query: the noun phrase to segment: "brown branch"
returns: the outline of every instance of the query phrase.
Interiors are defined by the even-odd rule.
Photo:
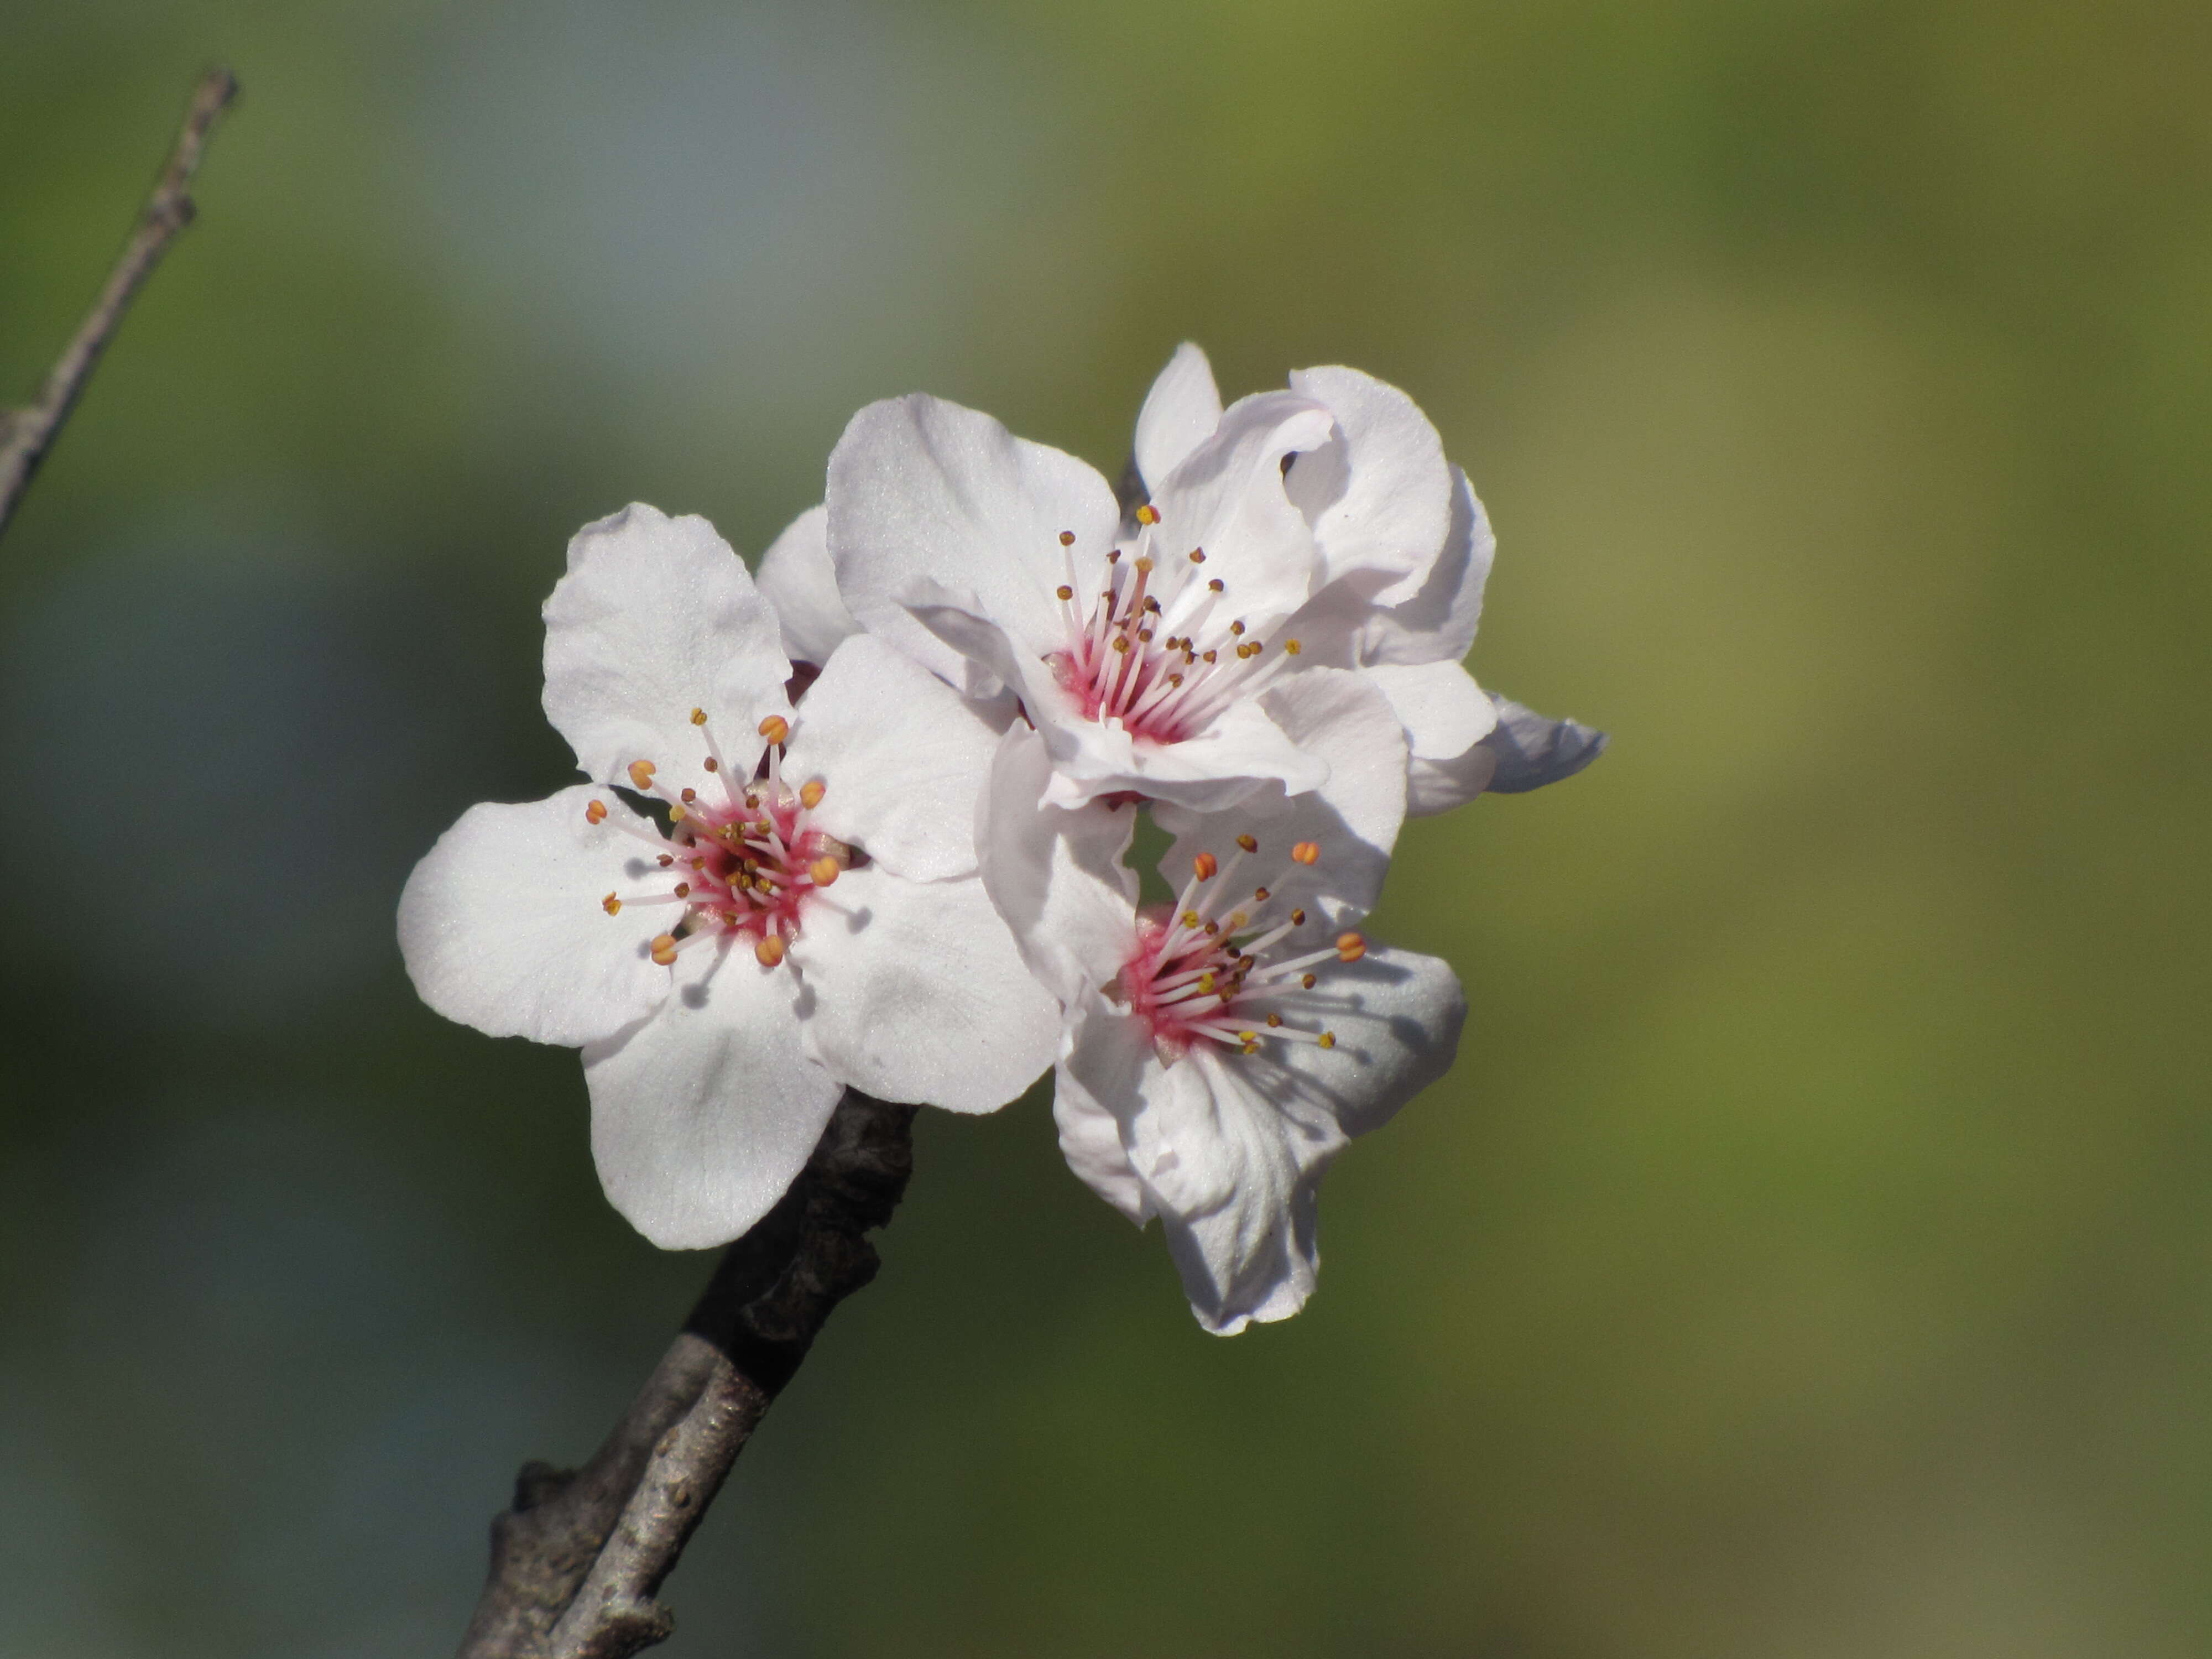
[[[228,70],[219,68],[206,72],[195,89],[182,130],[156,185],[95,303],[42,384],[34,403],[20,409],[0,411],[0,532],[4,530],[32,477],[58,434],[138,290],[157,265],[171,242],[192,220],[195,209],[187,190],[217,118],[238,94],[238,84]]]
[[[847,1092],[799,1181],[760,1223],[729,1247],[684,1327],[605,1443],[581,1469],[568,1473],[533,1462],[520,1473],[514,1506],[493,1522],[491,1574],[459,1651],[460,1659],[624,1659],[667,1638],[673,1619],[654,1597],[759,1420],[795,1371],[836,1304],[872,1280],[878,1261],[865,1235],[890,1218],[911,1172],[913,1109]]]

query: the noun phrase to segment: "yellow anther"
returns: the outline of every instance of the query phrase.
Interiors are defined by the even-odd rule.
[[[813,860],[808,866],[808,873],[817,887],[825,888],[834,884],[843,867],[835,857],[824,855]]]
[[[809,781],[800,789],[799,798],[803,807],[810,811],[819,805],[826,793],[826,782],[818,777]]]
[[[1218,860],[1211,853],[1202,852],[1195,855],[1193,860],[1193,872],[1200,881],[1210,880],[1218,872]]]
[[[1073,597],[1073,588],[1063,583],[1055,589],[1058,599],[1063,601],[1072,600]]]
[[[627,769],[634,786],[641,792],[651,788],[656,768],[650,761],[640,760],[632,763]]]
[[[695,726],[702,726],[706,724],[708,717],[703,708],[695,707],[690,713],[690,722]]]
[[[1336,1037],[1333,1031],[1324,1030],[1320,1035],[1317,1040],[1318,1046],[1325,1049],[1333,1049],[1336,1045]]]
[[[1259,1039],[1259,1034],[1255,1031],[1247,1030],[1237,1033],[1238,1039],[1245,1047],[1245,1052],[1249,1053],[1252,1052]]]
[[[670,808],[671,822],[680,823],[685,821],[690,815],[682,805],[672,805]]]
[[[1188,556],[1189,561],[1194,563],[1203,563],[1206,556],[1202,548],[1193,548]]]
[[[604,801],[594,799],[587,804],[585,815],[588,823],[596,825],[605,821],[608,815],[608,809]]]
[[[756,958],[763,967],[773,968],[783,962],[787,950],[786,943],[780,934],[769,934],[759,940],[753,950]]]
[[[1151,504],[1147,503],[1139,507],[1135,515],[1139,523],[1147,526],[1156,525],[1160,521],[1160,515]]]
[[[1248,833],[1238,835],[1236,838],[1237,845],[1245,852],[1249,854],[1257,852],[1257,844],[1256,838]]]
[[[1347,932],[1339,936],[1334,944],[1340,960],[1348,963],[1358,961],[1366,953],[1366,945],[1363,936],[1355,932]]]
[[[1303,647],[1298,640],[1293,638],[1285,641],[1283,648],[1287,654],[1297,655],[1300,653]]]
[[[1075,534],[1073,531],[1062,531],[1059,535],[1060,544],[1065,547],[1073,545],[1076,538]]]
[[[1310,971],[1303,975],[1300,981],[1304,989],[1313,989],[1317,981],[1317,976]]]
[[[1310,841],[1295,843],[1291,853],[1291,859],[1299,864],[1310,866],[1317,863],[1321,854],[1321,850],[1317,843]]]
[[[665,933],[654,938],[651,943],[651,958],[657,965],[666,966],[672,965],[675,958],[677,942],[673,935]]]
[[[1217,984],[1216,977],[1210,970],[1201,974],[1196,983],[1200,993],[1206,994],[1211,994],[1215,991]]]
[[[1148,574],[1154,567],[1152,560],[1147,556],[1139,556],[1134,560],[1133,568],[1140,574]]]
[[[1227,919],[1224,925],[1228,932],[1232,934],[1243,931],[1249,919],[1246,912],[1240,909],[1232,913]]]
[[[1180,924],[1188,928],[1195,929],[1200,926],[1201,918],[1195,910],[1187,909],[1182,914]]]
[[[762,720],[757,730],[770,744],[781,744],[787,741],[789,732],[789,724],[783,717],[771,714]]]
[[[602,907],[605,913],[611,916],[617,915],[622,908],[622,903],[617,894],[610,892],[602,901]]]

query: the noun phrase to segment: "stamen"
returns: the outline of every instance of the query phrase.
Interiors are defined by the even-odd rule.
[[[1160,514],[1149,502],[1138,507],[1135,516],[1139,524],[1148,526],[1157,525],[1160,520]]]
[[[1256,838],[1248,833],[1237,835],[1236,839],[1237,845],[1248,853],[1256,853],[1258,846]]]
[[[790,729],[788,721],[781,716],[771,714],[762,720],[757,727],[758,732],[767,739],[769,744],[780,745],[787,742]]]
[[[639,760],[632,763],[627,769],[634,786],[641,792],[648,792],[652,789],[653,777],[657,769],[651,761]]]
[[[811,861],[808,866],[808,872],[817,888],[825,888],[834,884],[843,867],[835,857],[824,855]]]
[[[605,822],[608,816],[608,808],[603,800],[594,799],[587,804],[585,815],[588,823],[595,826]]]
[[[1203,881],[1209,880],[1218,872],[1218,862],[1212,854],[1201,852],[1194,858],[1193,864],[1194,872],[1199,880]]]
[[[799,797],[801,805],[810,811],[817,806],[826,793],[826,782],[818,777],[808,781],[801,787]]]
[[[618,915],[622,908],[622,902],[616,893],[610,892],[602,901],[602,908],[608,915],[612,916]]]
[[[1297,843],[1291,848],[1291,855],[1293,860],[1302,865],[1311,866],[1318,862],[1321,850],[1317,843],[1308,841]]]
[[[787,951],[786,943],[781,934],[772,933],[763,937],[754,947],[754,953],[757,961],[764,967],[774,968],[784,960]]]

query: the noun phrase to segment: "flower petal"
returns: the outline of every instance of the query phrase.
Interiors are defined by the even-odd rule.
[[[704,781],[705,743],[689,719],[694,708],[707,711],[735,775],[749,775],[763,746],[755,727],[763,716],[787,709],[782,689],[791,670],[778,641],[778,621],[736,554],[702,517],[672,518],[637,503],[578,532],[569,544],[568,571],[546,602],[544,712],[574,749],[580,769],[604,783],[618,781],[633,761],[650,760],[670,783]]]
[[[872,859],[897,875],[924,881],[973,873],[977,804],[1000,736],[983,716],[941,680],[880,639],[858,635],[839,645],[799,704],[783,771],[795,781],[820,776],[826,790],[812,817],[835,836],[864,848]]]
[[[572,1046],[607,1036],[650,1013],[669,994],[670,973],[651,963],[649,942],[668,922],[660,907],[628,907],[611,918],[601,904],[607,893],[639,890],[650,869],[641,846],[607,822],[594,825],[586,819],[586,805],[608,794],[595,786],[576,784],[535,804],[477,804],[446,832],[410,874],[398,907],[398,939],[408,972],[422,1000],[441,1014],[493,1035]],[[638,820],[617,799],[609,810]]]
[[[1380,688],[1403,726],[1410,755],[1418,759],[1449,759],[1461,755],[1495,728],[1498,715],[1490,698],[1457,661],[1440,661],[1412,665],[1378,665],[1364,670],[1366,678]]]
[[[592,1104],[592,1145],[601,1180],[611,1202],[649,1240],[664,1249],[703,1249],[738,1237],[765,1214],[802,1170],[842,1092],[842,1085],[805,1054],[792,1005],[799,983],[786,969],[763,969],[741,943],[714,942],[688,949],[678,960],[675,992],[654,1017],[613,1038],[588,1046],[584,1055]]]
[[[1452,478],[1437,430],[1404,392],[1358,371],[1337,366],[1296,371],[1290,378],[1292,391],[1327,405],[1337,428],[1328,442],[1298,459],[1285,479],[1287,492],[1311,523],[1328,581],[1360,571],[1382,573],[1390,580],[1373,597],[1377,604],[1392,605],[1419,592],[1444,546],[1451,513]]]
[[[1108,482],[1087,465],[1059,451],[1018,439],[990,416],[937,398],[917,394],[870,404],[854,417],[830,459],[828,480],[829,544],[845,601],[860,623],[962,689],[975,689],[960,652],[908,612],[909,606],[945,608],[988,620],[1010,637],[1018,655],[1037,655],[1059,645],[1063,624],[1055,589],[1065,579],[1068,555],[1058,538],[1069,532],[1086,560],[1102,559],[1118,526],[1119,510]]]
[[[1155,1212],[1121,1141],[1120,1122],[1064,1059],[1056,1070],[1053,1110],[1060,1149],[1073,1172],[1104,1200],[1140,1227]],[[1085,1075],[1112,1091],[1115,1098],[1132,1097],[1143,1066],[1151,1060],[1151,1045],[1139,1022],[1113,1009],[1095,992],[1086,992],[1079,1006],[1069,1012],[1071,1040],[1084,1044],[1087,1058]]]
[[[978,879],[909,882],[872,865],[848,871],[830,895],[811,905],[790,951],[808,981],[800,1008],[807,1050],[839,1080],[884,1099],[972,1113],[992,1111],[1020,1095],[1053,1062],[1061,1021],[1057,1002],[1030,975]]]
[[[1498,752],[1480,741],[1460,756],[1440,760],[1415,757],[1409,765],[1407,778],[1407,812],[1410,817],[1430,816],[1464,805],[1488,789],[1498,769]]]
[[[1132,945],[1139,879],[1122,862],[1134,830],[1135,811],[1095,802],[1072,810],[1049,805],[1042,797],[1052,775],[1051,759],[1039,734],[1017,724],[1000,743],[978,812],[976,837],[982,884],[1032,971],[1056,997],[1073,1003],[1085,984],[1103,983],[1119,971]]]
[[[1039,696],[1029,704],[1055,762],[1045,799],[1058,805],[1074,806],[1112,794],[1133,793],[1197,811],[1227,810],[1270,785],[1293,794],[1316,788],[1327,781],[1327,763],[1305,750],[1280,728],[1261,698],[1242,698],[1228,705],[1202,733],[1173,744],[1133,740],[1120,725],[1056,717]]]
[[[1374,905],[1406,811],[1407,748],[1401,722],[1381,690],[1366,676],[1347,669],[1304,669],[1271,686],[1262,700],[1291,741],[1328,768],[1326,781],[1312,792],[1287,796],[1278,785],[1259,790],[1226,812],[1194,812],[1175,802],[1155,804],[1154,820],[1176,837],[1160,868],[1173,886],[1179,887],[1201,852],[1225,860],[1236,835],[1252,834],[1260,842],[1261,869],[1283,906],[1315,905],[1336,926],[1354,923]],[[1322,850],[1318,862],[1309,866],[1289,862],[1285,856],[1291,845],[1312,841]]]
[[[1248,396],[1229,408],[1212,434],[1154,487],[1152,504],[1160,516],[1154,539],[1169,561],[1182,561],[1194,548],[1204,550],[1206,572],[1225,584],[1219,616],[1242,618],[1258,635],[1300,608],[1320,582],[1321,561],[1310,526],[1285,493],[1283,460],[1328,442],[1333,428],[1328,410],[1320,404],[1285,391]]]
[[[1199,346],[1187,342],[1180,345],[1148,392],[1136,422],[1133,453],[1139,471],[1149,488],[1157,488],[1182,460],[1213,434],[1222,417],[1223,405],[1207,359]]]
[[[1495,538],[1486,512],[1463,471],[1452,468],[1451,519],[1443,551],[1417,592],[1396,604],[1376,608],[1363,620],[1355,652],[1356,659],[1365,664],[1462,660],[1473,647],[1480,616],[1485,588],[1495,554]]]
[[[779,622],[781,647],[789,659],[823,665],[841,641],[860,631],[838,589],[826,539],[827,508],[818,505],[801,514],[775,540],[763,556],[756,579],[758,590],[772,605]]]
[[[1498,719],[1497,727],[1483,742],[1498,756],[1495,775],[1486,786],[1492,793],[1524,793],[1570,777],[1589,765],[1607,747],[1609,734],[1571,720],[1548,720],[1522,705],[1492,692]]]

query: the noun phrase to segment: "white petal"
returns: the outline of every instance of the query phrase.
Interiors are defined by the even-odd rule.
[[[1152,504],[1160,515],[1153,542],[1167,561],[1181,562],[1195,548],[1206,552],[1205,571],[1226,587],[1216,617],[1243,619],[1259,635],[1300,607],[1320,582],[1321,562],[1311,529],[1285,492],[1283,459],[1327,443],[1333,428],[1328,410],[1313,400],[1278,391],[1242,398],[1224,413],[1214,434],[1186,458],[1154,489]]]
[[[807,910],[790,950],[808,982],[800,1006],[807,1048],[834,1077],[879,1098],[973,1113],[994,1110],[1022,1093],[1053,1062],[1061,1024],[1058,1003],[1030,975],[977,878],[912,883],[871,865],[851,870]]]
[[[802,514],[778,537],[763,556],[756,579],[758,590],[771,604],[778,619],[781,647],[788,659],[822,665],[842,641],[860,631],[837,587],[826,538],[827,506],[817,506]]]
[[[1394,605],[1376,608],[1361,630],[1357,658],[1365,663],[1408,663],[1464,659],[1477,634],[1485,588],[1495,554],[1495,539],[1486,513],[1463,472],[1454,467],[1452,473],[1451,518],[1443,552],[1417,592]]]
[[[1450,514],[1451,477],[1436,429],[1405,392],[1354,369],[1327,366],[1293,373],[1291,390],[1327,405],[1334,419],[1337,433],[1329,443],[1297,461],[1286,481],[1287,490],[1311,522],[1329,580],[1359,571],[1382,573],[1389,580],[1372,596],[1378,604],[1393,604],[1419,591],[1444,546]]]
[[[1449,759],[1463,754],[1497,726],[1497,715],[1491,700],[1460,664],[1448,660],[1412,665],[1379,665],[1364,670],[1365,677],[1382,690],[1404,727],[1409,752],[1416,759]]]
[[[1150,390],[1137,419],[1133,452],[1139,473],[1150,488],[1157,488],[1176,467],[1212,434],[1220,422],[1224,408],[1207,359],[1200,347],[1188,342],[1180,345]]]
[[[1334,925],[1351,925],[1371,908],[1379,892],[1405,811],[1407,748],[1401,721],[1380,689],[1365,676],[1350,670],[1304,669],[1269,688],[1263,699],[1291,741],[1328,767],[1326,781],[1313,792],[1287,796],[1276,786],[1255,793],[1231,811],[1193,812],[1174,803],[1155,805],[1154,820],[1177,837],[1161,867],[1172,885],[1181,886],[1196,854],[1207,852],[1225,861],[1237,834],[1252,834],[1261,845],[1255,872],[1278,896],[1278,908],[1314,906]],[[1307,866],[1289,861],[1286,849],[1300,842],[1313,842],[1322,849],[1319,862]]]
[[[1104,983],[1118,973],[1133,946],[1133,918],[1139,878],[1123,862],[1137,818],[1133,808],[1093,803],[1073,809],[1055,808],[1042,799],[1052,774],[1049,757],[1038,734],[1018,725],[1002,739],[978,813],[976,836],[982,884],[1032,971],[1056,997],[1073,1003],[1085,985]]]
[[[489,1033],[573,1047],[611,1034],[651,1012],[669,994],[670,972],[652,963],[648,943],[670,921],[670,907],[626,907],[611,918],[601,906],[606,894],[658,890],[646,848],[608,823],[588,823],[586,805],[610,792],[579,784],[536,804],[474,805],[447,832],[414,869],[400,900],[398,935],[408,971],[422,1000],[441,1014]],[[610,812],[640,823],[619,800],[611,800]]]
[[[1495,730],[1483,741],[1498,757],[1495,775],[1486,786],[1492,793],[1524,793],[1570,777],[1592,763],[1608,744],[1608,734],[1571,720],[1550,720],[1510,700],[1492,693],[1498,720]]]
[[[1407,814],[1413,817],[1434,815],[1468,804],[1489,788],[1498,769],[1498,751],[1480,741],[1461,756],[1441,760],[1415,758],[1408,766]]]
[[[859,635],[840,644],[799,705],[782,771],[791,780],[823,779],[826,792],[812,816],[834,836],[861,848],[888,870],[915,880],[935,880],[974,872],[976,805],[998,744],[999,732],[945,684],[882,640]]]
[[[1102,1198],[1133,1222],[1141,1226],[1155,1212],[1122,1143],[1119,1120],[1094,1095],[1065,1060],[1056,1070],[1053,1109],[1060,1147],[1073,1172]],[[1078,1042],[1086,1046],[1087,1074],[1111,1089],[1117,1098],[1132,1098],[1142,1068],[1151,1057],[1151,1043],[1137,1020],[1115,1011],[1095,992],[1086,992],[1080,1006],[1071,1011],[1070,1052]]]
[[[1012,639],[1018,654],[1033,655],[1058,645],[1062,625],[1055,589],[1063,580],[1068,556],[1058,537],[1070,532],[1085,560],[1102,560],[1118,525],[1119,511],[1109,483],[1087,465],[1055,449],[1019,440],[988,416],[917,393],[868,405],[854,416],[830,459],[828,542],[845,599],[855,618],[951,682],[963,684],[962,654],[909,613],[908,606],[942,607],[985,620]]]
[[[1288,736],[1271,716],[1263,698],[1241,698],[1227,706],[1204,732],[1173,744],[1136,742],[1119,726],[1076,719],[1054,719],[1038,699],[1031,707],[1054,757],[1054,773],[1045,798],[1056,805],[1072,806],[1127,791],[1201,811],[1227,810],[1268,787],[1294,794],[1319,787],[1327,779],[1328,765]]]
[[[765,1215],[804,1167],[842,1091],[841,1085],[804,1054],[792,1003],[800,984],[788,969],[763,969],[743,943],[696,945],[678,957],[676,992],[654,1017],[619,1036],[587,1047],[584,1058],[592,1103],[592,1145],[602,1182],[611,1201],[647,1239],[665,1249],[702,1249],[733,1239]]]
[[[763,746],[755,727],[765,715],[786,711],[783,687],[790,669],[778,642],[777,619],[734,551],[698,516],[671,519],[648,506],[635,505],[580,530],[569,544],[568,571],[546,602],[544,712],[571,744],[581,769],[599,781],[617,781],[634,761],[651,761],[671,786],[704,782],[705,743],[690,719],[693,708],[705,709],[734,775],[749,775]]]

